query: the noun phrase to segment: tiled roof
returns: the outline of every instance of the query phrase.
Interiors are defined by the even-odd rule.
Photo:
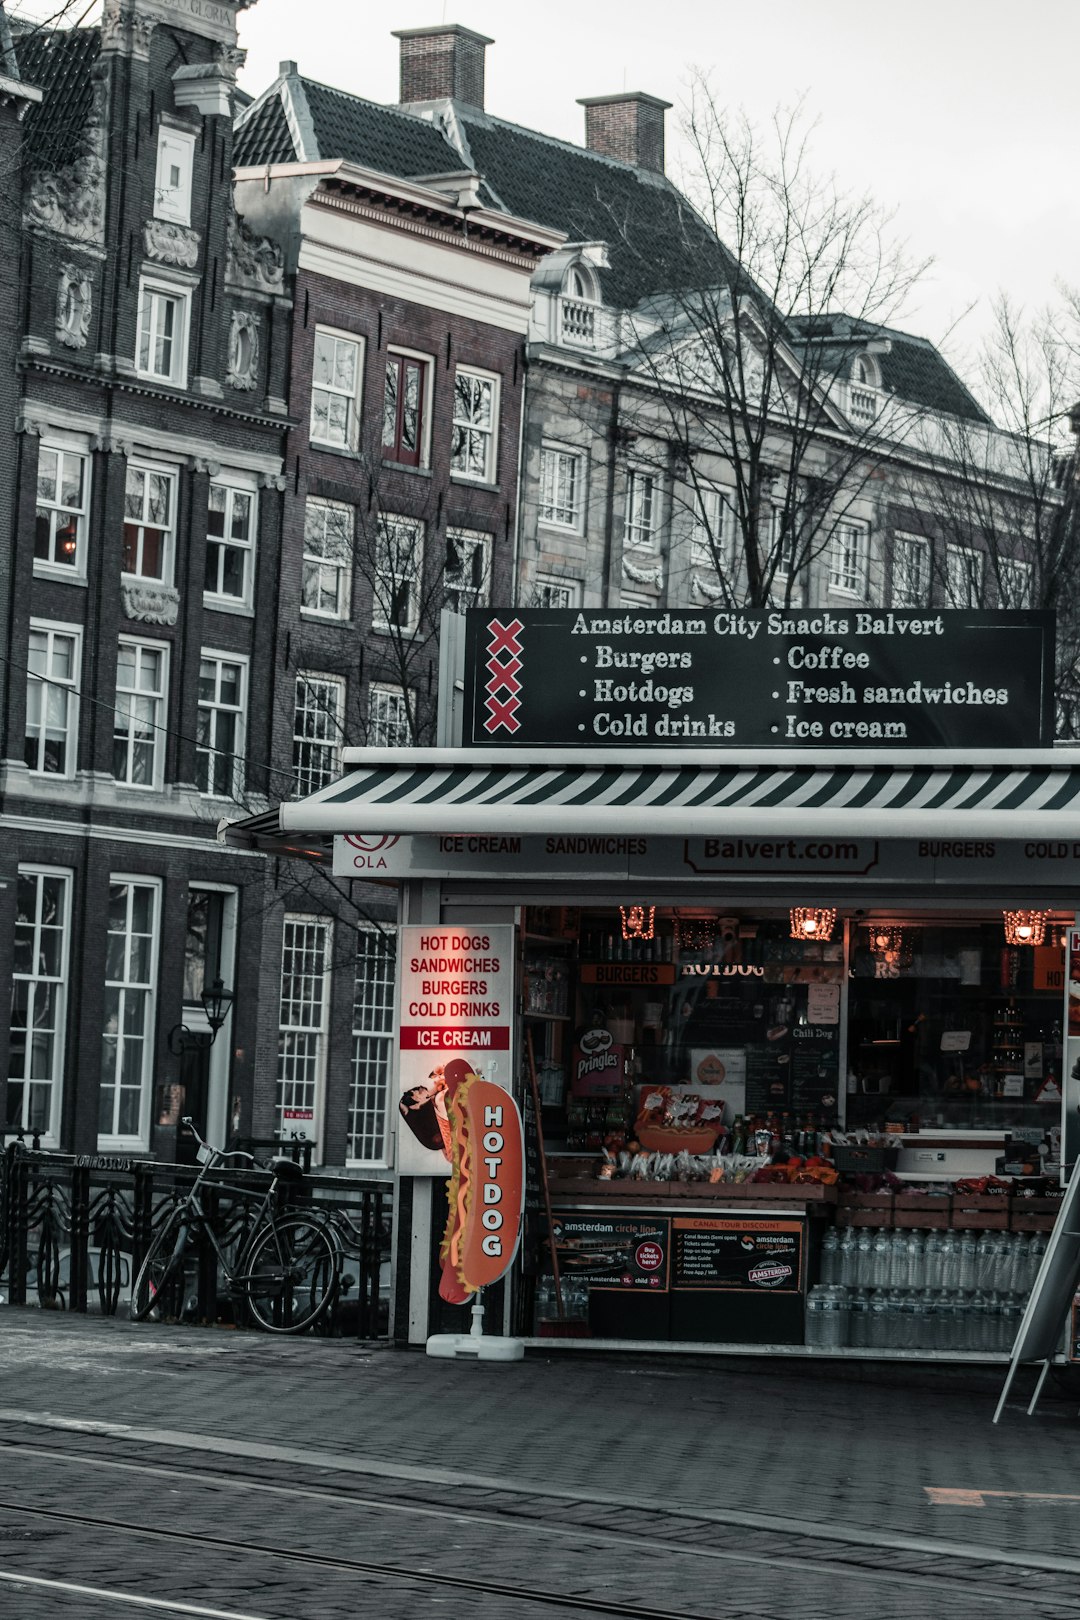
[[[307,102],[320,159],[345,159],[386,174],[405,177],[449,172],[462,168],[460,155],[429,120],[360,98],[304,77],[298,84]],[[296,160],[297,155],[276,84],[238,127],[234,159],[240,166]]]
[[[237,167],[256,166],[260,164],[290,162],[296,160],[296,152],[279,94],[274,89],[259,98],[238,124],[234,141],[234,162]]]
[[[510,213],[566,232],[570,241],[606,241],[612,269],[599,272],[606,300],[619,307],[631,308],[654,292],[719,283],[728,268],[726,254],[716,238],[673,185],[662,176],[487,115],[462,103],[455,107],[467,139],[474,164]]]
[[[879,367],[884,388],[905,401],[986,425],[990,425],[990,419],[937,349],[928,340],[887,327],[838,314],[825,314],[793,323],[806,335],[822,341],[832,337],[841,341],[834,345],[824,342],[829,365],[838,364],[846,351],[854,356],[862,342],[885,340],[889,345],[888,353],[875,349],[874,357]]]
[[[321,157],[344,157],[378,171],[400,177],[447,172],[461,167],[460,156],[429,120],[366,101],[317,82],[303,80]]]
[[[401,178],[435,174],[471,166],[484,177],[487,205],[565,233],[570,242],[602,241],[608,244],[610,268],[599,272],[606,303],[630,309],[662,293],[719,287],[731,278],[735,266],[727,250],[674,186],[663,176],[497,118],[459,101],[452,108],[466,150],[462,154],[430,120],[301,78],[320,158],[343,158]],[[841,315],[792,322],[797,337],[837,338],[836,360],[862,339],[889,338],[890,353],[877,355],[885,387],[907,400],[983,423],[989,419],[933,345],[923,339]],[[240,122],[235,161],[248,165],[291,160],[297,156],[276,83]]]
[[[44,91],[42,102],[29,108],[23,128],[29,167],[56,169],[74,161],[79,154],[92,107],[93,89],[91,70],[100,50],[100,31],[96,28],[61,30],[32,29],[22,30],[13,22],[13,41],[22,80]]]
[[[493,117],[458,102],[454,110],[467,142],[472,165],[486,179],[485,201],[516,216],[565,232],[571,241],[607,241],[612,269],[600,273],[607,301],[625,308],[658,291],[716,280],[721,245],[673,186],[663,177]],[[460,169],[466,160],[428,119],[369,101],[305,78],[301,78],[321,159],[345,158],[397,177],[429,175]],[[296,155],[275,87],[243,121],[237,132],[236,162],[248,165],[293,159]]]

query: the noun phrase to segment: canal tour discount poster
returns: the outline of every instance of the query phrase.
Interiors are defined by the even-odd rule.
[[[451,1166],[451,1132],[449,1112],[457,1086],[472,1074],[512,1090],[513,1038],[514,929],[511,925],[409,926],[400,929],[400,990],[398,1028],[398,1069],[399,1103],[397,1166],[399,1174],[449,1176]]]

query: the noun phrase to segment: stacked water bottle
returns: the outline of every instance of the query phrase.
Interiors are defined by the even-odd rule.
[[[810,1290],[806,1312],[806,1344],[822,1349],[843,1346],[919,1350],[1009,1352],[1048,1242],[1046,1235],[996,1231],[872,1228],[830,1228],[822,1242],[821,1283]]]

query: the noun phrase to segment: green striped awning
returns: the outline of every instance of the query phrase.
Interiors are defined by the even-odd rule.
[[[594,832],[685,836],[786,831],[881,838],[934,836],[1080,838],[1080,749],[1039,750],[1005,761],[967,753],[941,757],[913,752],[823,751],[819,754],[638,752],[634,754],[555,750],[357,749],[344,753],[350,774],[305,799],[282,804],[277,811],[235,826],[236,835],[314,837],[337,833],[511,833]]]

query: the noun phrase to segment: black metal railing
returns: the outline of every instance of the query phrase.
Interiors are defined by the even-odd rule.
[[[155,1229],[189,1190],[199,1167],[100,1155],[71,1155],[29,1149],[19,1140],[0,1153],[0,1292],[9,1304],[115,1315],[127,1313],[132,1284]],[[333,1230],[339,1255],[339,1281],[333,1307],[314,1332],[372,1338],[387,1334],[387,1300],[383,1279],[390,1273],[391,1184],[317,1171],[283,1193],[290,1203],[316,1213]],[[242,1251],[271,1172],[222,1168],[204,1180],[201,1197],[215,1236],[230,1263]],[[196,1243],[183,1320],[194,1323],[247,1325],[244,1300],[229,1290],[211,1244]]]

